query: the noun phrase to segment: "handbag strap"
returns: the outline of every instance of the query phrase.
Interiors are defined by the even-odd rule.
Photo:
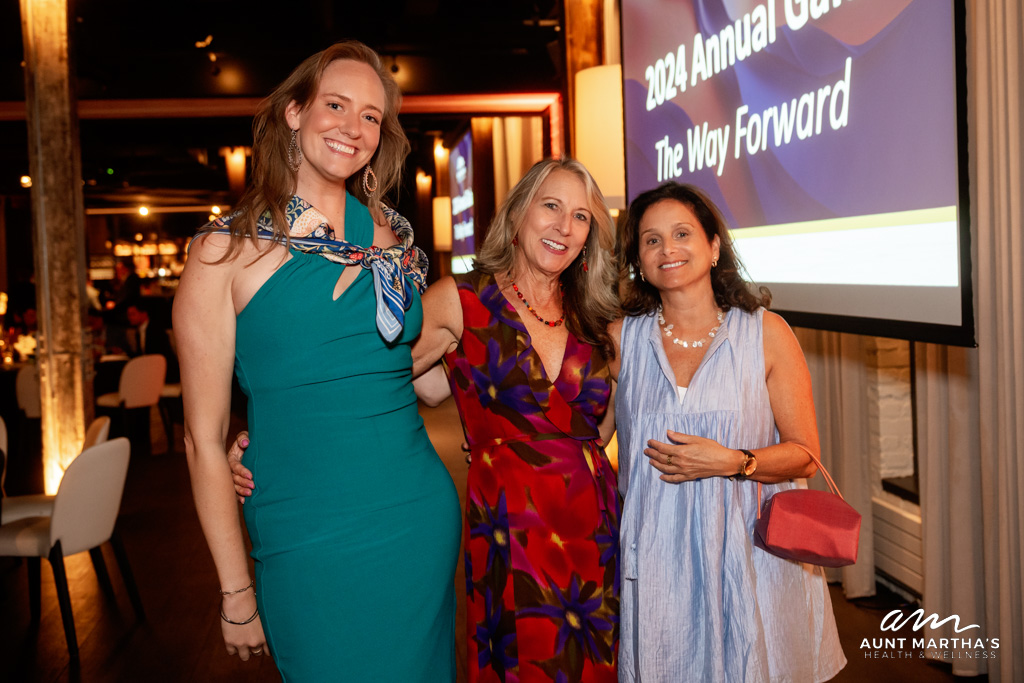
[[[821,462],[819,458],[812,453],[805,446],[798,444],[794,444],[806,453],[817,466],[822,473],[825,479],[830,492],[840,497],[840,499],[845,500],[830,474]],[[758,520],[761,516],[761,495],[762,483],[757,481],[758,496],[757,515]]]

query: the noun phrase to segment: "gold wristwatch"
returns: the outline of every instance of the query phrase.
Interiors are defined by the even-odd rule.
[[[738,472],[736,476],[740,478],[745,478],[755,474],[757,467],[757,458],[751,451],[743,449],[739,449],[745,456],[741,464]]]

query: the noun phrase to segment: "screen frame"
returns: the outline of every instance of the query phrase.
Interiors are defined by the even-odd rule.
[[[826,314],[784,309],[772,309],[793,326],[815,329],[966,347],[977,347],[974,298],[972,239],[972,223],[970,215],[969,140],[967,93],[966,10],[965,0],[950,0],[953,21],[954,90],[956,129],[956,152],[958,185],[957,208],[961,318],[960,325],[936,324],[895,319]],[[629,182],[626,128],[628,124],[625,102],[626,73],[623,69],[622,88],[624,134],[622,140],[625,162],[626,198],[633,196]],[[620,20],[620,63],[624,63],[626,39],[624,21]]]

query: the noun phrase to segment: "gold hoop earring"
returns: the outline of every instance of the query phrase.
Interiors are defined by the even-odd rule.
[[[646,283],[646,279],[642,270],[639,270],[639,273],[642,281]]]
[[[716,259],[712,260],[711,264],[712,268],[717,267],[718,261],[717,257]]]
[[[297,138],[298,129],[292,129],[289,146],[287,152],[287,159],[289,168],[294,172],[297,172],[302,163],[303,157],[301,149],[298,145]]]
[[[378,180],[370,165],[368,163],[364,170],[362,182],[364,190],[366,193],[368,198],[372,196],[377,190],[379,185]],[[373,187],[369,187],[369,181],[372,176]]]

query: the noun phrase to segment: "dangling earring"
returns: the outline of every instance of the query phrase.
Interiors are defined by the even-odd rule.
[[[302,162],[303,158],[301,149],[297,143],[297,129],[292,129],[287,155],[288,165],[293,172],[297,172]]]
[[[364,190],[366,193],[368,198],[372,196],[376,191],[378,187],[378,180],[370,165],[368,163],[364,171],[362,181]],[[372,176],[373,187],[369,187],[369,181]]]
[[[584,272],[588,272],[589,270],[587,259],[587,247],[585,244],[582,251],[582,267]]]
[[[642,270],[643,269],[639,269],[639,273],[642,281],[646,283],[646,279]]]
[[[717,259],[713,259],[711,263],[712,268],[717,267],[718,259],[716,258]]]

